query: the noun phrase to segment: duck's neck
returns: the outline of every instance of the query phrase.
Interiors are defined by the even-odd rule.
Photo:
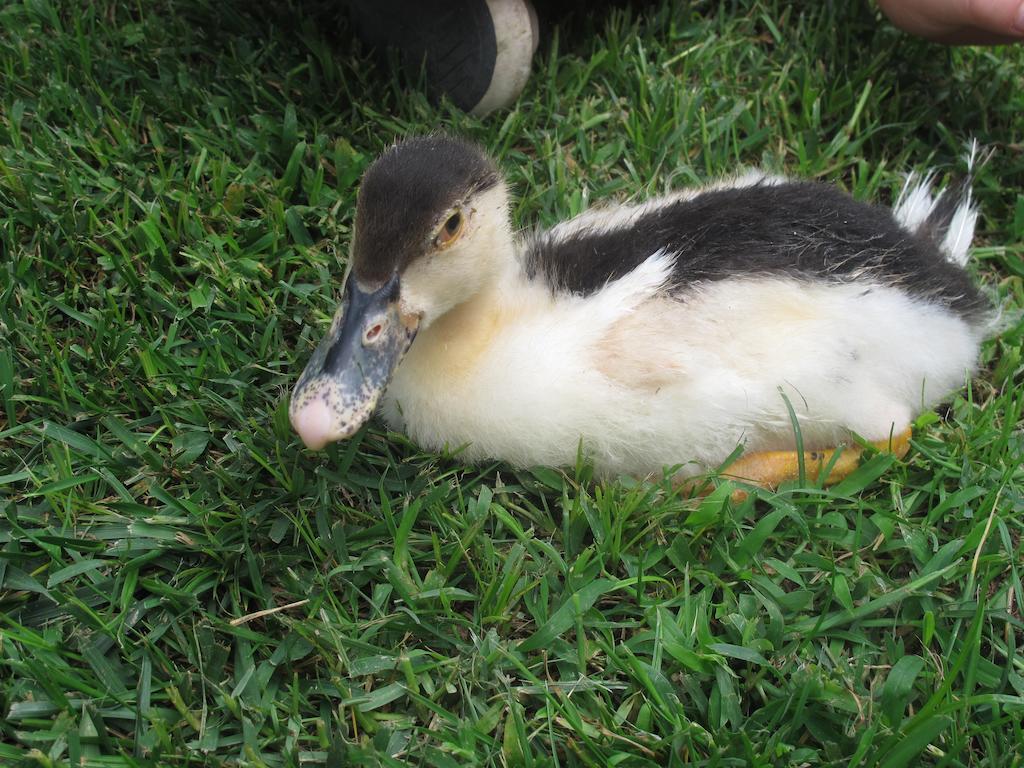
[[[516,299],[524,282],[521,268],[516,260],[510,259],[508,265],[503,265],[500,271],[487,281],[469,298],[455,306],[433,322],[423,332],[425,339],[451,347],[467,348],[485,344],[497,326],[516,312]]]
[[[467,299],[446,312],[419,332],[402,366],[406,373],[419,377],[427,376],[440,377],[451,383],[470,374],[475,368],[484,352],[491,347],[499,333],[511,325],[539,299],[533,286],[526,279],[517,259],[510,259],[499,272],[491,277]]]

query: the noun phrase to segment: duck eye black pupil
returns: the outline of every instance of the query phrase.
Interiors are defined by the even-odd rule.
[[[453,234],[457,229],[460,223],[460,214],[455,214],[448,219],[445,226],[446,229],[449,234]]]

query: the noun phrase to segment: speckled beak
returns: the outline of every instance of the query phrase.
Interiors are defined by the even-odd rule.
[[[318,450],[331,442],[351,437],[370,418],[394,371],[415,337],[418,319],[403,318],[399,308],[400,286],[399,278],[396,273],[382,287],[367,291],[351,274],[346,284],[344,297],[327,335],[318,346],[294,388],[289,411],[291,424],[308,448]]]

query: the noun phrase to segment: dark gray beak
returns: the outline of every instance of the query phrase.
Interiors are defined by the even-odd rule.
[[[397,273],[376,290],[365,290],[351,273],[346,283],[343,300],[329,331],[315,351],[293,390],[289,413],[292,425],[307,447],[316,451],[331,442],[350,437],[370,418],[394,371],[415,337],[418,321],[404,320],[399,310],[400,282]]]

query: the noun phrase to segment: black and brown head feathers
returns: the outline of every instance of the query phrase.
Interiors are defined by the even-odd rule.
[[[443,135],[434,135],[403,140],[390,148],[366,171],[359,191],[353,252],[353,273],[366,285],[380,285],[396,272],[400,273],[413,261],[429,251],[434,231],[446,214],[468,198],[499,183],[501,177],[495,164],[481,147],[465,140]]]

